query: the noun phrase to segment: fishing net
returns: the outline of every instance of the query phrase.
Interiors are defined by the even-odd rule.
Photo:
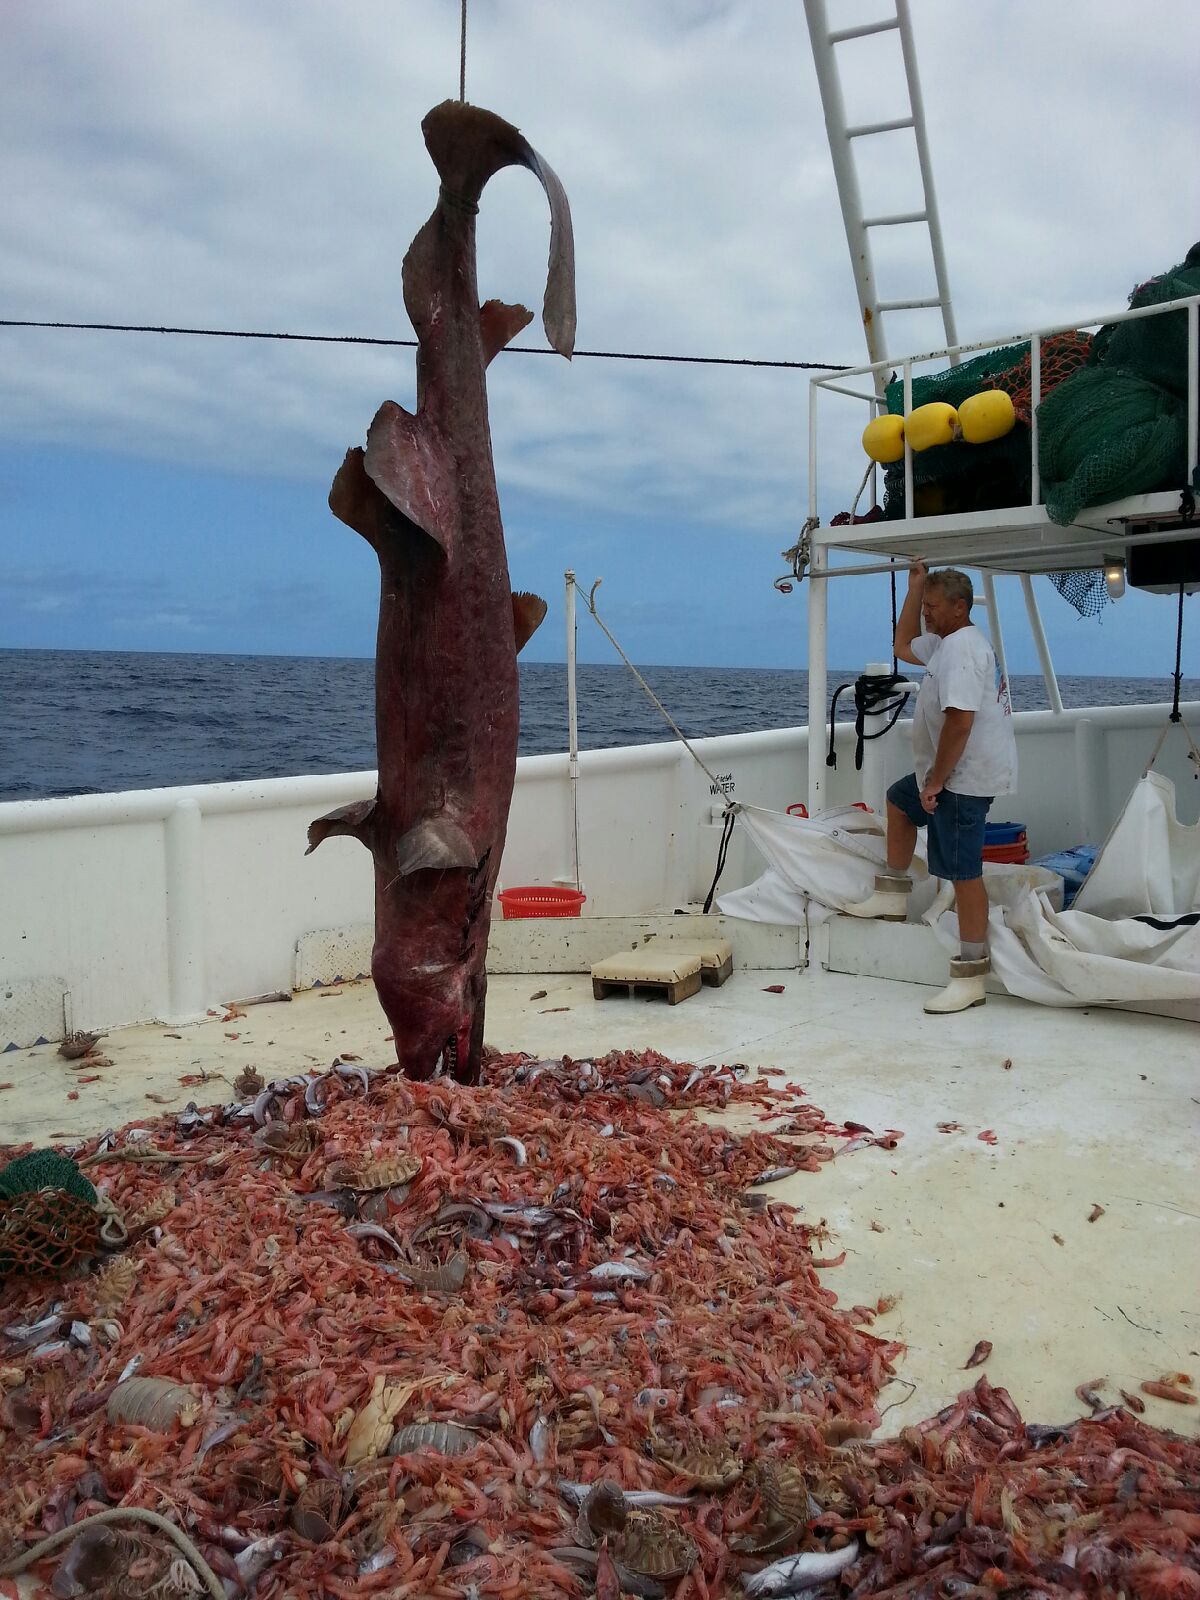
[[[1185,400],[1187,392],[1187,340],[1186,311],[1108,325],[1099,330],[1094,341],[1093,363],[1103,366],[1128,369]],[[1162,304],[1170,300],[1200,294],[1200,243],[1192,246],[1184,262],[1135,289],[1128,299],[1131,308]]]
[[[98,1246],[100,1220],[95,1210],[84,1200],[63,1190],[45,1190],[22,1194],[0,1202],[0,1281],[9,1276],[61,1275],[95,1252]]]
[[[1002,347],[939,373],[912,380],[912,407],[940,401],[957,407],[974,393],[999,388],[1012,397],[1017,425],[1003,438],[980,445],[949,444],[913,454],[913,516],[939,515],[1000,508],[1028,502],[1031,494],[1031,345],[1027,342]],[[1088,361],[1092,343],[1088,335],[1072,331],[1044,339],[1041,354],[1041,391],[1043,399]],[[905,517],[903,461],[890,465],[885,473],[884,517],[894,520]],[[888,411],[895,414],[903,413],[903,382],[895,379],[885,388]]]
[[[97,1249],[101,1230],[96,1191],[72,1160],[51,1150],[38,1150],[12,1161],[0,1170],[0,1281],[9,1276],[61,1275]]]
[[[1050,518],[1061,526],[1071,523],[1085,506],[1098,505],[1131,495],[1184,485],[1186,473],[1186,404],[1167,390],[1130,371],[1106,366],[1082,368],[1057,388],[1039,407],[1039,461],[1044,499]]]

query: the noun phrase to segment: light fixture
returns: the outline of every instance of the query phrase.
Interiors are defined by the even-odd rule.
[[[1107,562],[1104,571],[1105,582],[1109,597],[1113,600],[1117,600],[1124,595],[1126,589],[1124,564],[1117,562]]]

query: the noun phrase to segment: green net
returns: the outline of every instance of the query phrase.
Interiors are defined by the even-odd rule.
[[[50,1149],[32,1151],[0,1168],[0,1198],[11,1198],[17,1195],[45,1189],[60,1189],[72,1194],[92,1205],[96,1203],[96,1190],[72,1159]]]
[[[1186,311],[1113,324],[1100,329],[1094,341],[1093,362],[1098,365],[1128,369],[1185,400],[1187,392],[1187,342]],[[1191,248],[1184,262],[1136,289],[1129,298],[1131,308],[1162,304],[1171,300],[1200,294],[1200,242]]]
[[[998,348],[936,374],[913,379],[912,408],[936,401],[958,406],[973,394],[992,388],[1004,390],[1012,399],[1018,423],[1007,436],[980,446],[955,443],[913,454],[914,516],[939,515],[1000,508],[1028,502],[1031,495],[1031,345],[1025,342]],[[1041,390],[1044,397],[1087,361],[1092,344],[1088,335],[1070,332],[1044,339],[1041,354]],[[885,475],[884,517],[897,520],[905,515],[903,461],[889,467]],[[903,382],[895,379],[886,387],[886,402],[890,413],[903,413]]]
[[[1043,494],[1049,517],[1061,526],[1072,522],[1083,508],[1128,496],[1182,485],[1186,474],[1186,405],[1174,395],[1137,374],[1106,366],[1082,368],[1053,392],[1039,407],[1039,463]]]

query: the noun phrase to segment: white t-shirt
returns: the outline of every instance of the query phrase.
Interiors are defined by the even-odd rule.
[[[972,624],[944,637],[925,633],[914,638],[910,650],[928,669],[920,686],[913,715],[913,745],[915,774],[922,787],[932,769],[947,710],[951,708],[973,711],[975,716],[963,755],[947,779],[945,787],[956,793],[975,796],[996,796],[1014,792],[1017,781],[1017,757],[1007,682],[1002,680],[997,688],[997,662],[986,636]]]

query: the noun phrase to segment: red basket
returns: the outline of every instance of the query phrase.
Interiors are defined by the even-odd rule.
[[[982,859],[987,862],[1005,864],[1026,864],[1031,857],[1023,834],[1018,842],[1006,845],[990,845],[983,848]]]
[[[498,896],[504,919],[578,916],[587,897],[580,891],[568,888],[537,886],[521,886],[501,891]]]

